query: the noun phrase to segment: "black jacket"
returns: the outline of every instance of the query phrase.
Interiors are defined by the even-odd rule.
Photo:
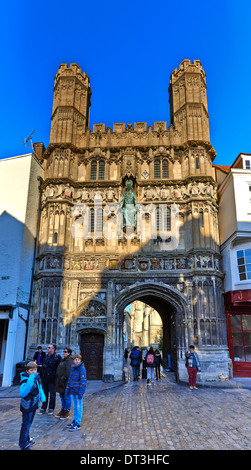
[[[161,363],[161,354],[160,353],[156,353],[155,351],[155,363],[156,365],[160,365]]]
[[[42,370],[42,382],[45,383],[54,383],[56,374],[57,368],[62,359],[62,357],[58,354],[54,353],[54,354],[50,356],[51,355],[47,354],[43,363]]]

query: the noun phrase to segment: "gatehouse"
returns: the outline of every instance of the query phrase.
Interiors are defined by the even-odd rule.
[[[161,121],[148,126],[146,122],[128,123],[115,123],[112,128],[100,123],[89,127],[91,92],[89,76],[76,64],[61,64],[55,78],[50,141],[45,153],[45,178],[41,185],[41,201],[39,231],[33,292],[33,307],[29,331],[29,354],[33,354],[38,344],[45,346],[50,342],[56,342],[59,353],[67,344],[84,356],[89,380],[120,381],[123,375],[124,338],[123,333],[124,311],[126,306],[137,299],[156,309],[163,321],[163,356],[169,355],[178,380],[187,380],[184,355],[191,342],[195,345],[201,361],[201,380],[215,380],[221,374],[229,375],[229,362],[223,294],[223,280],[219,244],[217,188],[213,160],[216,154],[210,141],[205,72],[199,60],[185,60],[171,73],[169,89],[170,115],[171,124]]]

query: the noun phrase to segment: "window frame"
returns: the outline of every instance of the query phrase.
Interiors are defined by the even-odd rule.
[[[160,180],[161,179],[169,179],[169,161],[167,157],[165,156],[156,156],[154,160],[154,179]],[[163,167],[163,163],[167,165],[166,166],[164,169]],[[164,174],[165,171],[165,176],[163,176]],[[157,167],[158,165],[158,169]]]
[[[246,245],[242,247],[236,247],[235,252],[235,261],[236,279],[238,283],[251,283],[251,246]],[[246,278],[245,279],[241,279],[241,274],[245,274]],[[244,263],[238,263],[238,258],[239,260],[244,259]],[[238,253],[240,253],[243,252],[243,256],[238,257]],[[246,251],[250,250],[250,254],[245,254]],[[246,261],[246,257],[250,258],[247,263]],[[249,270],[245,267],[250,266]],[[242,271],[238,268],[241,267]],[[249,272],[249,276],[248,278],[248,274]],[[243,269],[244,266],[244,271]]]
[[[102,159],[93,158],[91,162],[90,175],[90,181],[104,181],[105,179],[105,161]],[[95,171],[94,170],[94,165],[96,166]],[[94,172],[95,174],[95,179],[94,176]]]

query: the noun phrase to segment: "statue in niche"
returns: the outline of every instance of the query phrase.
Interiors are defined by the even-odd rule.
[[[127,227],[132,227],[134,230],[136,227],[136,212],[137,202],[135,194],[133,191],[133,184],[132,180],[128,179],[126,182],[126,190],[124,194],[123,198],[119,205],[122,210],[123,216],[123,230]]]

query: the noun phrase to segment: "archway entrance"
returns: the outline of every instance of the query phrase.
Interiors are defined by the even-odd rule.
[[[86,333],[81,335],[81,354],[86,368],[87,376],[87,380],[102,380],[103,372],[103,359],[104,337],[101,333]]]
[[[144,306],[144,310],[147,310],[146,305],[151,308],[151,313],[157,315],[161,321],[155,322],[156,326],[150,317],[146,318],[146,324],[144,324],[144,318],[142,324],[142,331],[140,331],[140,325],[136,325],[135,319],[134,308],[130,309],[131,320],[131,324],[128,329],[131,327],[130,335],[131,345],[141,348],[152,346],[155,349],[161,349],[164,368],[169,368],[171,362],[172,370],[176,371],[177,367],[177,343],[175,323],[175,309],[165,300],[152,296],[145,295],[145,296],[139,298],[131,304],[133,308],[136,302],[137,307],[140,304]]]
[[[137,300],[126,307],[124,318],[124,339],[125,347],[129,347],[137,346],[140,348],[145,348],[152,346],[156,349],[163,349],[163,326],[161,317],[157,311],[147,304]]]
[[[188,305],[186,297],[174,287],[164,283],[155,281],[147,283],[135,283],[123,291],[120,295],[115,304],[115,311],[118,319],[124,318],[124,311],[127,305],[136,300],[140,301],[150,306],[158,312],[162,320],[163,326],[163,356],[164,360],[168,361],[168,355],[171,359],[172,370],[176,372],[176,378],[179,379],[180,375],[180,366],[185,369],[185,356],[184,358],[185,349],[188,347],[189,337]],[[120,319],[120,324],[122,323]]]

